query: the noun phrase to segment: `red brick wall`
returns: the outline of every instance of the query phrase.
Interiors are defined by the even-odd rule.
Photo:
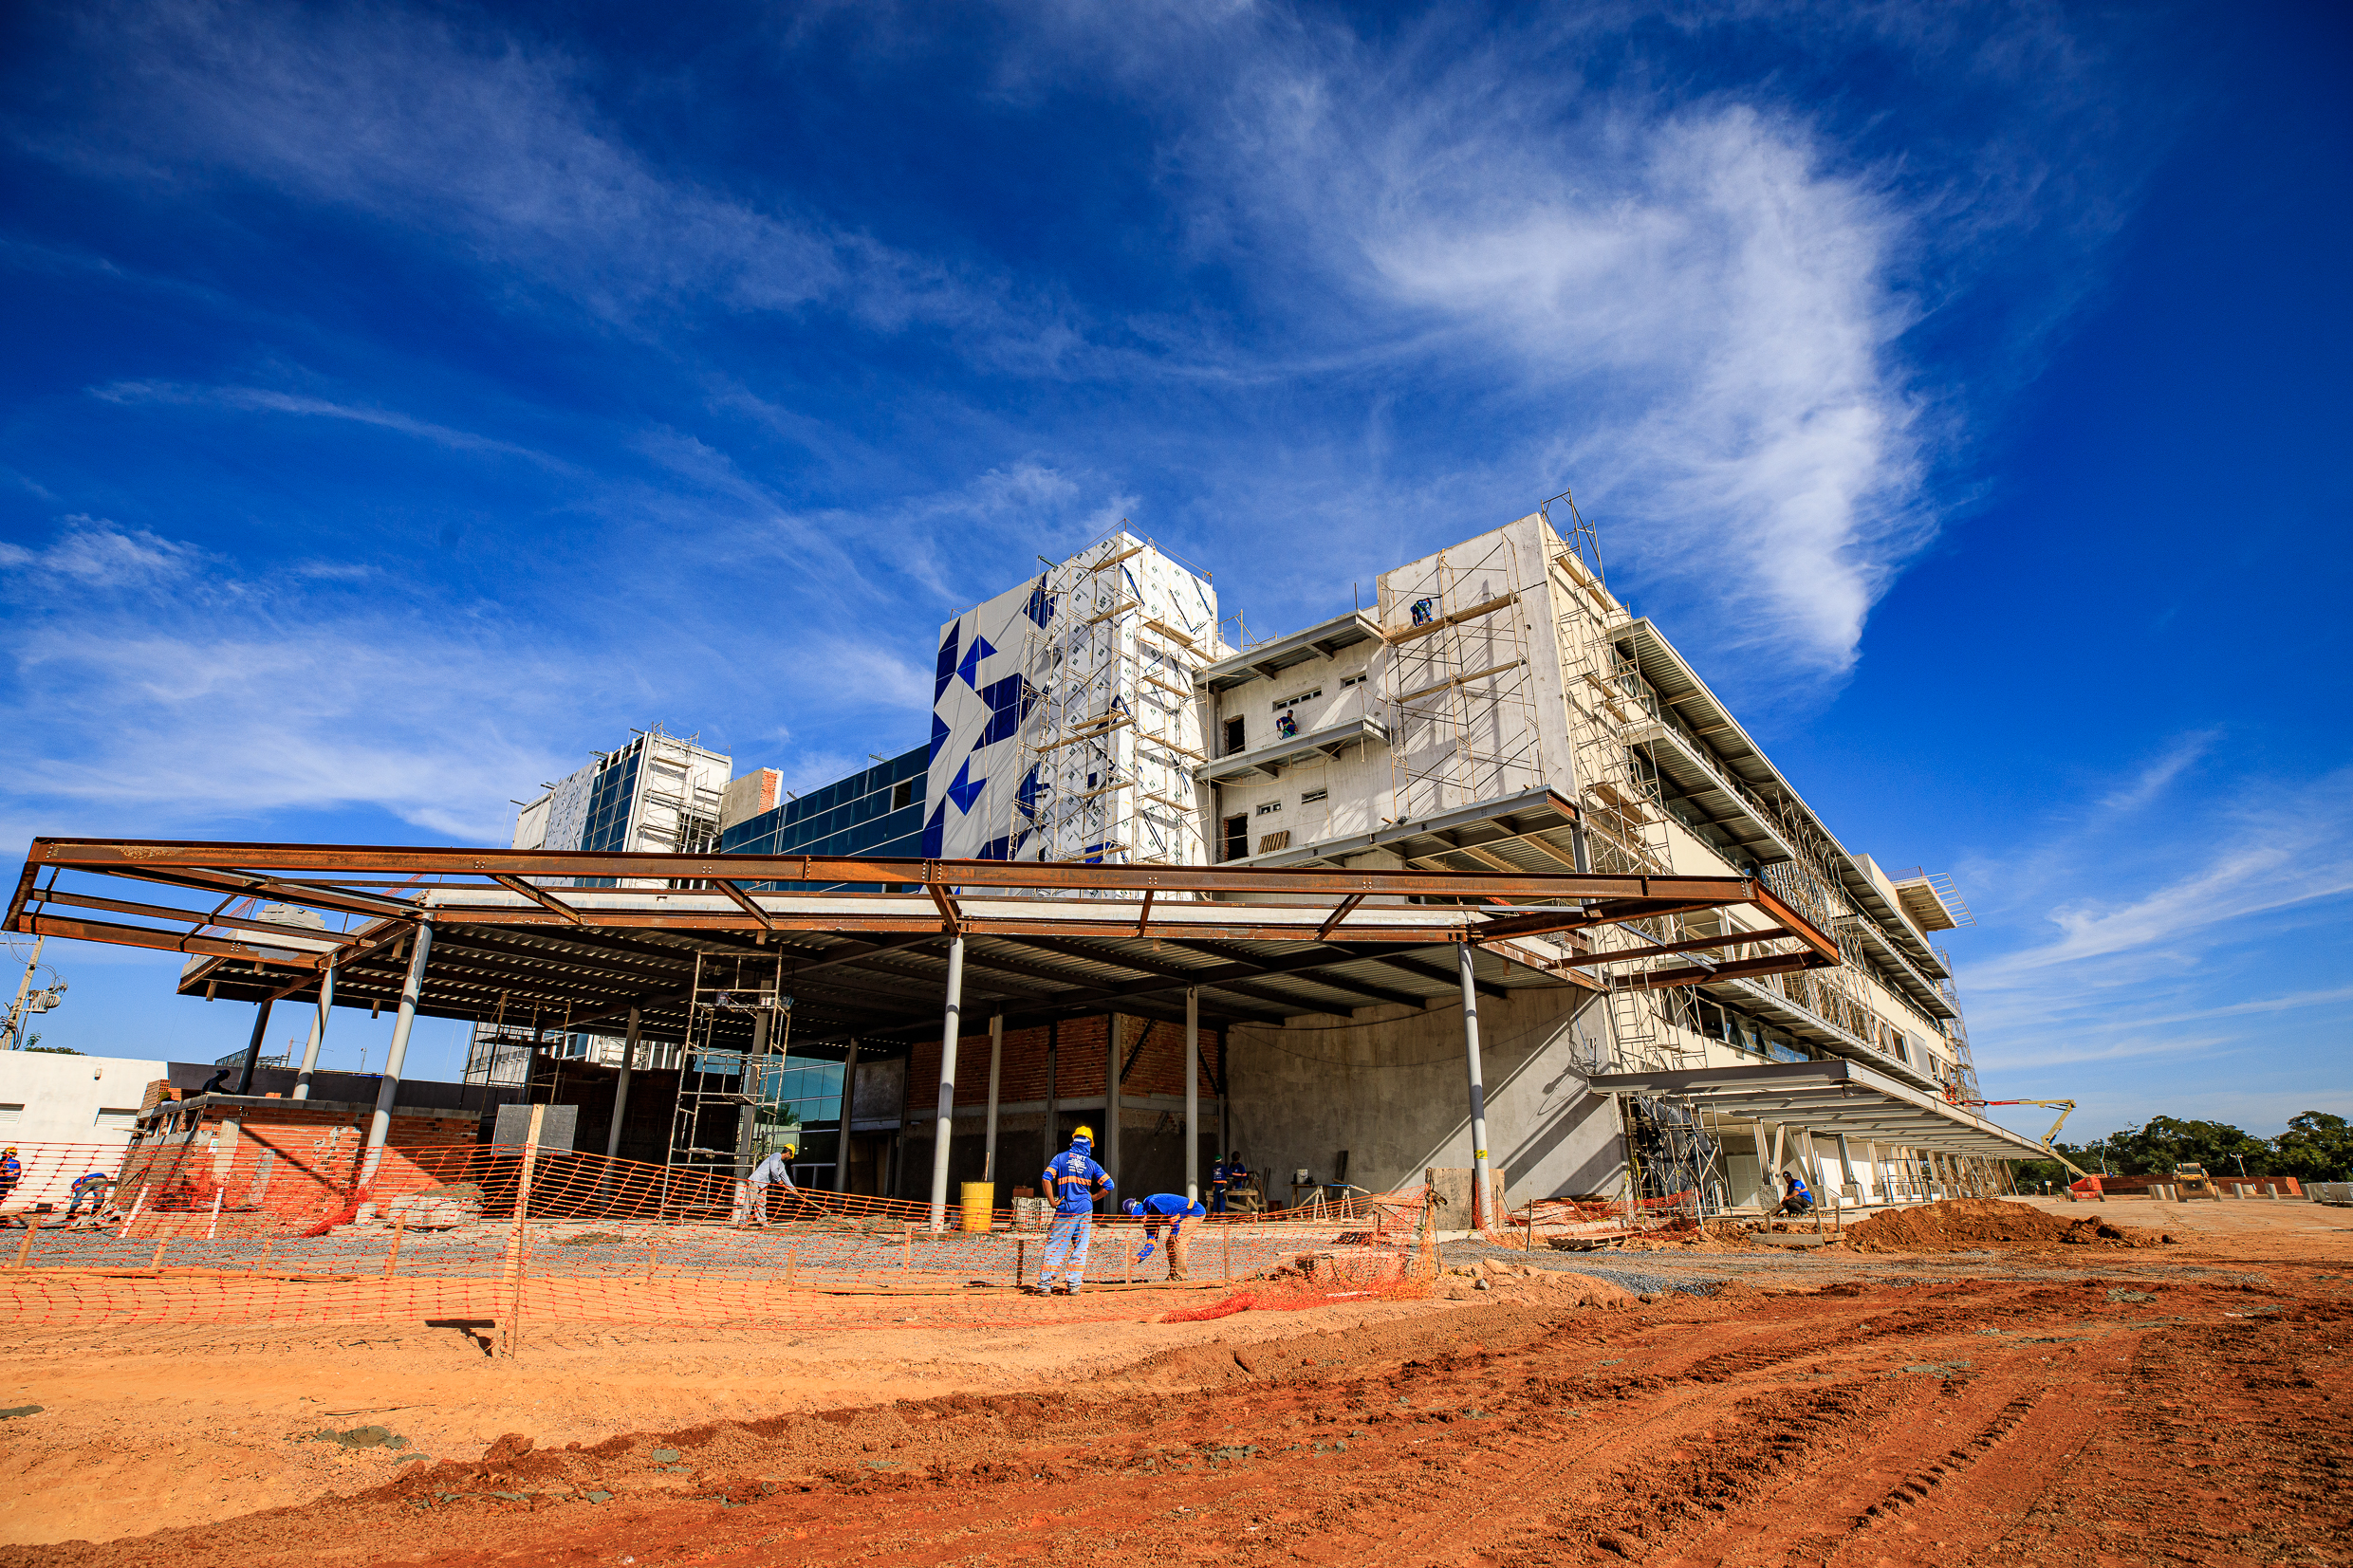
[[[263,1106],[211,1107],[192,1140],[184,1134],[149,1142],[134,1153],[121,1190],[124,1203],[142,1183],[149,1187],[148,1203],[164,1207],[209,1206],[216,1187],[222,1190],[224,1210],[309,1221],[347,1202],[365,1142],[368,1116],[285,1099]],[[407,1157],[407,1150],[473,1143],[478,1117],[472,1112],[451,1115],[395,1110],[375,1185],[385,1192],[408,1191],[432,1180]],[[209,1147],[232,1113],[243,1126],[232,1152]],[[267,1183],[263,1182],[265,1151],[270,1153]]]
[[[1123,1096],[1183,1096],[1184,1025],[1127,1017],[1124,1023],[1121,1058],[1136,1058],[1121,1087]],[[1064,1100],[1102,1098],[1105,1076],[1107,1020],[1102,1014],[1064,1021],[1054,1030],[1056,1044],[1055,1097]],[[1047,1098],[1047,1058],[1049,1030],[1044,1026],[1006,1032],[999,1087],[1000,1102],[1038,1101]],[[977,1031],[967,1028],[958,1046],[956,1105],[985,1107],[988,1090],[990,1043],[985,1021]],[[940,1042],[929,1041],[912,1045],[907,1080],[910,1107],[920,1112],[936,1105],[940,1061]],[[1221,1042],[1216,1029],[1204,1025],[1199,1033],[1203,1063],[1198,1091],[1205,1100],[1217,1093],[1209,1067],[1217,1061]],[[1138,1030],[1146,1030],[1138,1055]]]

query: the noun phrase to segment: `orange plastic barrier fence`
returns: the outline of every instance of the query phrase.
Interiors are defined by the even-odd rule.
[[[1208,1218],[1182,1226],[1183,1277],[1170,1279],[1172,1241],[1164,1224],[1090,1214],[1083,1227],[1027,1224],[999,1209],[989,1231],[961,1229],[958,1209],[935,1232],[927,1203],[750,1187],[727,1172],[689,1172],[568,1151],[471,1144],[401,1149],[364,1190],[337,1190],[192,1145],[179,1149],[36,1146],[19,1150],[24,1174],[0,1208],[0,1219],[30,1222],[0,1254],[0,1297],[14,1323],[466,1320],[513,1330],[531,1321],[692,1322],[804,1328],[1156,1318],[1200,1301],[1197,1292],[1275,1278],[1263,1291],[1269,1307],[1320,1280],[1327,1294],[1392,1291],[1405,1277],[1417,1195],[1385,1194],[1355,1215]],[[1032,1294],[1050,1262],[1057,1283],[1081,1280],[1076,1297]],[[87,1177],[83,1212],[66,1215],[76,1171]],[[94,1188],[103,1188],[105,1213],[93,1221]]]

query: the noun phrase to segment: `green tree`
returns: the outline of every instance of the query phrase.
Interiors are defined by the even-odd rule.
[[[2271,1174],[2272,1148],[2269,1143],[2229,1124],[2159,1116],[2138,1128],[2128,1128],[2111,1134],[2103,1143],[2109,1166],[2119,1174],[2169,1174],[2177,1164],[2197,1164],[2214,1175],[2238,1175],[2241,1171],[2250,1176]]]
[[[2353,1180],[2353,1128],[2344,1116],[2307,1111],[2290,1119],[2285,1132],[2274,1142],[2273,1173],[2291,1175],[2301,1180]]]

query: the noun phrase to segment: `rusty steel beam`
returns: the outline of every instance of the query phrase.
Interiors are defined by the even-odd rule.
[[[259,965],[268,964],[287,968],[319,968],[321,961],[306,955],[280,960],[252,946],[222,939],[36,913],[20,915],[9,929],[32,935],[50,935],[163,950],[240,959]]]
[[[1349,893],[1537,898],[1613,897],[1650,900],[1704,899],[1713,903],[1752,901],[1752,880],[1746,877],[1558,873],[1471,873],[1167,866],[1101,866],[1042,862],[806,856],[695,856],[676,854],[440,849],[407,847],[41,838],[28,852],[34,862],[87,870],[116,870],[140,866],[245,873],[258,881],[276,881],[249,869],[262,866],[280,873],[402,873],[449,876],[547,876],[672,880],[712,879],[956,887],[1222,893],[1291,893],[1312,897],[1338,897]]]
[[[493,873],[491,877],[492,881],[539,904],[577,925],[586,925],[588,921],[583,913],[533,884],[515,876]]]
[[[1614,988],[1651,989],[1702,984],[1712,980],[1749,978],[1834,966],[1816,953],[1807,950],[1766,958],[1735,961],[1710,968],[1694,966],[1614,978]]]
[[[169,906],[158,906],[51,890],[44,892],[35,902],[35,912],[56,905],[186,922],[195,933],[214,926],[270,932],[291,933],[314,939],[340,940],[348,948],[358,945],[358,934],[321,930]]]
[[[1796,935],[1784,926],[1750,932],[1736,932],[1727,935],[1705,937],[1620,950],[1595,950],[1584,955],[1559,961],[1555,968],[1584,967],[1624,962],[1663,955],[1730,947]]]
[[[1334,931],[1359,905],[1365,895],[1362,894],[1351,894],[1339,905],[1316,932],[1315,939],[1319,941],[1328,940]]]
[[[725,878],[711,878],[711,882],[741,908],[760,922],[764,930],[772,932],[775,928],[773,921],[765,910],[742,888],[732,880]]]

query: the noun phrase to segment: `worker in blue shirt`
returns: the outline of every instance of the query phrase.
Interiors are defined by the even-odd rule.
[[[86,1203],[94,1222],[102,1212],[111,1195],[115,1179],[102,1171],[92,1171],[76,1180],[69,1189],[70,1202],[64,1218],[70,1224]]]
[[[1144,1220],[1146,1245],[1136,1260],[1140,1263],[1148,1259],[1159,1238],[1160,1226],[1165,1222],[1168,1226],[1167,1252],[1169,1280],[1181,1281],[1188,1278],[1188,1247],[1184,1233],[1184,1221],[1206,1216],[1205,1207],[1179,1194],[1163,1193],[1138,1200],[1129,1200],[1124,1207],[1128,1215]]]
[[[1109,1195],[1115,1184],[1106,1171],[1092,1158],[1092,1129],[1083,1125],[1076,1129],[1070,1148],[1048,1162],[1042,1177],[1046,1190],[1055,1203],[1055,1217],[1050,1225],[1039,1276],[1032,1289],[1035,1294],[1078,1294],[1082,1287],[1091,1236],[1092,1207],[1098,1197]],[[1064,1281],[1058,1285],[1053,1278],[1058,1268],[1065,1269]]]
[[[1227,1212],[1229,1188],[1247,1175],[1249,1171],[1240,1151],[1236,1150],[1229,1156],[1214,1163],[1212,1170],[1210,1212]]]
[[[1792,1171],[1786,1174],[1787,1192],[1775,1214],[1803,1215],[1811,1211],[1814,1202],[1811,1192],[1800,1174]]]

